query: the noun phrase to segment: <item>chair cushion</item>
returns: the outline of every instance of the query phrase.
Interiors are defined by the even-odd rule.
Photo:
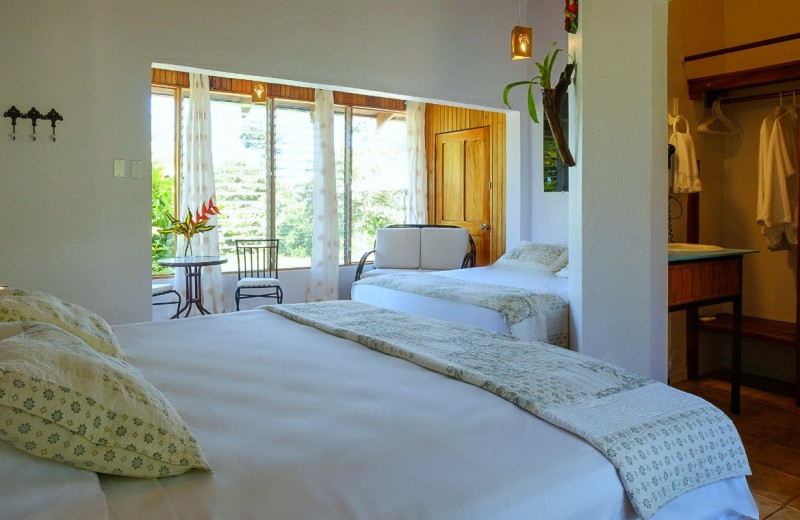
[[[209,470],[208,465],[196,440],[165,396],[124,360],[100,353],[75,336],[50,323],[21,323],[22,333],[0,341],[0,439],[30,454],[96,472],[147,478],[182,474],[194,468]]]
[[[280,286],[280,281],[276,278],[241,278],[237,283],[237,287],[242,288],[256,288],[269,287]]]
[[[568,265],[568,247],[563,245],[540,244],[525,241],[521,241],[513,247],[494,263],[493,267],[508,270],[525,272],[537,274],[553,275]]]
[[[377,268],[404,269],[417,269],[420,264],[420,228],[382,228],[377,230],[375,246],[376,250],[374,264]]]
[[[444,227],[438,228],[421,228],[420,247],[420,269],[440,270],[457,269],[461,267],[469,245],[469,235],[467,230],[463,228],[448,228]]]
[[[156,296],[169,293],[174,290],[172,284],[166,283],[160,283],[152,282],[152,296]]]
[[[82,339],[88,345],[105,354],[117,357],[122,357],[120,346],[109,325],[102,317],[80,306],[62,300],[48,293],[9,288],[0,289],[0,322],[42,322],[51,323]]]

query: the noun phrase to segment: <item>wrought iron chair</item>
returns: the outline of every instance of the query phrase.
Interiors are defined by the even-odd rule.
[[[282,303],[283,293],[278,276],[278,261],[279,239],[240,239],[235,241],[236,246],[238,269],[238,277],[237,288],[235,294],[236,308],[238,312],[241,299],[256,298],[275,298],[278,304]]]
[[[172,283],[163,283],[152,281],[152,298],[168,294],[173,293],[178,297],[177,303],[176,312],[171,318],[175,318],[181,310],[182,298],[179,292],[173,288]],[[162,301],[155,301],[152,302],[152,306],[176,304],[173,300]]]

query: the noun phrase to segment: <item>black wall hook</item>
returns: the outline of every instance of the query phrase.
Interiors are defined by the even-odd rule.
[[[54,109],[52,109],[42,118],[51,122],[52,130],[51,138],[54,143],[56,140],[56,121],[63,121],[63,117]]]
[[[33,106],[23,117],[31,120],[32,124],[32,132],[31,136],[35,142],[37,139],[36,130],[37,120],[42,118],[41,113]]]
[[[17,119],[24,117],[23,113],[18,110],[15,105],[4,112],[3,117],[11,118],[12,126],[12,132],[10,136],[12,140],[16,140],[16,129]]]

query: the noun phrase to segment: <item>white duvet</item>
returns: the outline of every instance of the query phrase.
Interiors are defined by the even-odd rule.
[[[197,437],[215,473],[195,472],[159,480],[140,480],[100,475],[99,480],[111,519],[171,518],[358,519],[522,519],[614,519],[635,517],[612,464],[586,442],[523,411],[489,392],[261,310],[180,320],[113,327],[127,359],[166,395]],[[693,519],[722,518],[734,512],[757,517],[757,510],[743,477],[700,488],[669,503],[654,519]],[[27,484],[29,510],[41,496],[34,483]],[[66,518],[103,518],[94,505],[81,513]],[[84,493],[89,500],[98,498],[87,478]]]
[[[564,311],[561,322],[549,323],[545,330],[537,326],[536,317],[531,317],[511,326],[502,314],[492,309],[461,302],[452,301],[375,286],[355,283],[351,290],[351,298],[356,301],[411,314],[475,326],[533,340],[548,342],[547,330],[568,332],[568,313]],[[538,292],[553,293],[568,301],[568,279],[551,276],[514,271],[489,266],[473,268],[431,272],[427,274],[462,280],[534,290]]]

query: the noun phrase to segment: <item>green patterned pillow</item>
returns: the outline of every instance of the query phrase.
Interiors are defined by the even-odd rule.
[[[135,369],[123,360],[97,352],[75,336],[53,325],[44,323],[23,323],[23,333],[0,341],[0,439],[30,454],[96,472],[146,478],[182,474],[194,468],[210,470],[194,437],[167,399]]]
[[[540,244],[525,241],[521,241],[513,247],[494,263],[493,267],[509,270],[537,274],[553,275],[568,265],[568,248],[562,245]]]
[[[117,357],[123,357],[117,340],[107,322],[100,316],[80,306],[63,301],[48,293],[9,288],[0,289],[0,322],[40,322],[51,323],[77,336],[90,346],[105,354]]]

